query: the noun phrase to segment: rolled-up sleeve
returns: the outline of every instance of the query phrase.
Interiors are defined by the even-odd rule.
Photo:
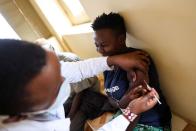
[[[107,63],[107,57],[100,57],[98,58],[93,58],[81,61],[75,62],[61,62],[61,73],[64,78],[65,76],[66,81],[70,83],[72,83],[77,82],[89,77],[92,77],[102,72],[107,70],[111,70]]]

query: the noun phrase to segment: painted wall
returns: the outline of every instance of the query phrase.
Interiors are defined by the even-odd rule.
[[[90,33],[75,34],[69,35],[64,35],[63,37],[69,45],[69,46],[72,50],[75,53],[83,59],[86,59],[87,58],[99,56],[99,55],[96,51],[96,50],[93,40],[93,36],[92,32],[88,32]]]

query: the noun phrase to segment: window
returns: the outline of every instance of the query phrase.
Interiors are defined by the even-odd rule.
[[[7,38],[20,39],[20,38],[12,28],[1,14],[0,15],[0,39],[1,39],[5,38],[3,39]]]
[[[58,1],[62,7],[63,9],[66,13],[70,20],[73,25],[76,25],[85,23],[90,22],[90,18],[87,15],[79,0],[58,0]]]

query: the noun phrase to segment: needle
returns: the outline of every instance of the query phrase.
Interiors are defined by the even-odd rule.
[[[156,95],[154,95],[154,97],[160,105],[161,104],[162,104]],[[151,88],[144,79],[145,84],[147,85],[147,89],[150,90],[151,90]]]

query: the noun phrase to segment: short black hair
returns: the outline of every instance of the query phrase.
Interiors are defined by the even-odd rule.
[[[122,34],[126,36],[126,28],[125,23],[123,18],[120,14],[111,12],[112,13],[107,14],[103,13],[103,14],[97,17],[96,18],[93,23],[92,26],[93,30],[96,31],[101,29],[108,28],[113,30],[120,35]]]
[[[46,51],[43,49],[38,45],[25,41],[18,40],[4,39],[0,39],[0,114],[3,115],[17,114],[20,109],[21,112],[20,108],[25,106],[24,99],[23,101],[25,94],[25,87],[35,76],[41,72],[41,70],[46,63]]]

